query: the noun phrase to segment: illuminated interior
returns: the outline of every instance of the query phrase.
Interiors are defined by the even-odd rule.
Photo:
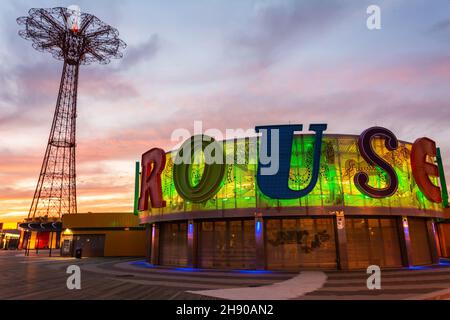
[[[357,172],[363,171],[369,174],[371,186],[382,188],[386,185],[386,176],[385,172],[366,163],[359,154],[357,146],[358,136],[338,136],[330,135],[323,138],[319,179],[313,191],[305,197],[291,200],[281,200],[271,199],[262,194],[255,183],[257,166],[256,159],[252,159],[252,164],[227,164],[227,170],[219,191],[214,197],[203,203],[197,204],[186,201],[178,195],[173,182],[173,161],[168,153],[166,167],[162,175],[163,198],[167,203],[167,208],[153,209],[148,212],[141,212],[141,217],[175,213],[230,209],[284,207],[325,207],[329,206],[354,207],[364,207],[409,208],[427,210],[440,210],[442,205],[428,201],[415,183],[411,173],[410,156],[412,144],[401,142],[397,151],[391,152],[384,147],[384,140],[374,139],[373,146],[377,153],[395,168],[399,181],[399,186],[395,195],[391,197],[382,199],[371,198],[363,194],[356,188],[353,179]],[[299,135],[294,137],[289,186],[294,190],[302,189],[307,186],[311,178],[312,166],[312,157],[314,146],[314,136],[308,135]],[[248,155],[248,138],[235,141],[225,141],[225,152],[235,149]],[[203,163],[195,164],[191,165],[191,181],[194,185],[200,181],[204,167]],[[197,157],[200,161],[204,161],[203,156]],[[437,179],[432,180],[437,184]]]
[[[192,268],[279,270],[296,270],[304,268],[336,269],[363,269],[371,265],[390,268],[397,268],[438,263],[432,232],[433,218],[442,216],[442,205],[428,200],[419,189],[414,180],[410,163],[411,143],[399,142],[399,148],[393,152],[387,150],[382,139],[373,139],[374,151],[395,169],[399,183],[396,193],[391,197],[378,199],[362,194],[355,185],[354,178],[357,173],[363,171],[369,175],[369,184],[377,189],[386,187],[388,176],[383,170],[369,165],[360,155],[358,148],[358,136],[340,135],[325,135],[323,140],[318,181],[312,192],[305,197],[291,200],[278,200],[267,197],[259,190],[256,181],[258,159],[248,159],[244,162],[235,160],[246,158],[255,140],[245,139],[224,141],[226,155],[234,154],[234,160],[226,164],[226,172],[217,193],[207,201],[199,203],[184,200],[177,192],[173,179],[173,161],[170,154],[166,154],[166,166],[161,176],[162,189],[166,207],[139,212],[141,223],[147,224],[152,233],[148,240],[151,244],[148,259],[153,265]],[[308,186],[312,175],[315,139],[314,135],[296,135],[293,142],[290,174],[288,184],[292,190],[301,190]],[[189,170],[189,184],[194,187],[200,183],[205,167],[205,157],[201,153],[193,155],[194,161]],[[342,222],[338,223],[337,214]]]

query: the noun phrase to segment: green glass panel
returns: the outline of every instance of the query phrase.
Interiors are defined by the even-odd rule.
[[[173,162],[171,158],[171,154],[167,154],[166,167],[162,175],[162,188],[164,199],[167,203],[167,207],[160,209],[152,209],[149,214],[154,216],[166,214],[195,211],[224,210],[240,208],[264,208],[320,206],[320,207],[335,206],[368,207],[392,207],[415,208],[434,210],[440,210],[440,205],[427,200],[417,186],[412,176],[410,162],[411,144],[401,142],[398,149],[392,153],[384,147],[384,141],[376,138],[372,144],[376,151],[382,158],[393,166],[398,177],[399,186],[395,195],[389,198],[379,199],[373,199],[361,193],[354,184],[354,177],[357,172],[363,171],[369,174],[369,185],[380,188],[385,187],[387,182],[387,174],[378,168],[368,165],[359,154],[357,146],[358,136],[324,136],[322,145],[319,178],[317,184],[310,194],[303,198],[288,200],[271,199],[262,194],[258,188],[256,181],[257,165],[255,159],[248,159],[249,150],[251,145],[250,139],[229,140],[224,143],[224,149],[230,157],[227,161],[226,173],[219,190],[215,196],[204,203],[196,204],[186,201],[178,195],[173,182]],[[292,149],[291,166],[288,184],[291,189],[297,190],[305,188],[310,183],[313,165],[312,161],[315,142],[314,135],[299,135],[294,137]],[[191,184],[196,185],[202,177],[204,166],[204,158],[200,154],[196,159],[200,160],[198,164],[193,165],[191,171]],[[433,178],[433,182],[438,184],[437,178]]]

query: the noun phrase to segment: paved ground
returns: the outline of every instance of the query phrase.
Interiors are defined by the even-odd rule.
[[[28,257],[24,257],[22,252],[0,251],[0,299],[175,299],[179,300],[204,299],[216,299],[212,297],[208,297],[196,294],[188,293],[189,290],[206,290],[224,288],[251,287],[267,285],[289,279],[296,274],[282,274],[241,272],[197,272],[187,269],[167,269],[153,268],[141,260],[121,258],[86,258],[79,260],[72,258],[49,257],[42,251],[38,257],[33,253]],[[66,273],[67,267],[75,264],[81,267],[81,290],[68,290],[66,284],[69,274]]]
[[[265,297],[299,299],[438,299],[450,299],[450,263],[443,263],[438,267],[382,271],[382,290],[371,291],[366,288],[367,275],[363,272],[287,273],[242,271],[242,272],[199,271],[183,268],[155,268],[140,259],[112,258],[87,258],[79,260],[71,258],[49,257],[44,252],[37,256],[33,253],[28,257],[24,257],[22,252],[10,251],[0,251],[0,299],[156,299],[196,300],[200,299],[235,298],[243,299],[250,298],[256,299]],[[66,272],[67,266],[77,264],[81,269],[81,290],[68,290],[66,286],[68,276]]]
[[[444,261],[438,266],[428,267],[414,267],[409,269],[395,270],[382,270],[381,285],[382,290],[367,290],[366,282],[368,275],[364,272],[359,271],[347,272],[327,272],[327,280],[323,287],[300,298],[304,300],[331,299],[353,300],[374,299],[392,300],[407,299],[450,299],[450,262]]]

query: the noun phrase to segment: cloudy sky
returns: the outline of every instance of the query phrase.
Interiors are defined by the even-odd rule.
[[[270,1],[238,0],[142,1],[80,0],[76,2],[84,12],[93,13],[106,22],[118,28],[122,39],[128,44],[123,59],[106,66],[84,66],[80,75],[77,128],[77,144],[78,204],[79,212],[130,211],[132,206],[134,163],[142,153],[155,146],[171,149],[170,135],[177,127],[192,130],[194,120],[202,120],[205,128],[252,128],[256,125],[287,123],[328,123],[328,133],[359,134],[369,126],[380,125],[389,128],[402,140],[412,141],[423,136],[434,139],[442,149],[449,182],[450,173],[450,0],[386,0]],[[74,1],[38,1],[2,0],[0,4],[0,196],[0,221],[20,220],[28,213],[48,137],[58,89],[62,64],[47,54],[34,51],[30,43],[20,38],[15,18],[26,14],[31,7],[51,7],[72,5]],[[366,8],[371,4],[380,5],[382,12],[382,30],[369,31],[366,26]]]

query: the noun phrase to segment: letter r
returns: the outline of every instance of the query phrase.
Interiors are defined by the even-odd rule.
[[[158,148],[154,148],[142,155],[142,165],[141,184],[139,202],[139,210],[144,211],[149,209],[149,196],[151,201],[151,207],[156,208],[161,208],[166,206],[166,203],[163,199],[161,180],[161,174],[165,167],[166,163],[166,158],[165,151]]]

